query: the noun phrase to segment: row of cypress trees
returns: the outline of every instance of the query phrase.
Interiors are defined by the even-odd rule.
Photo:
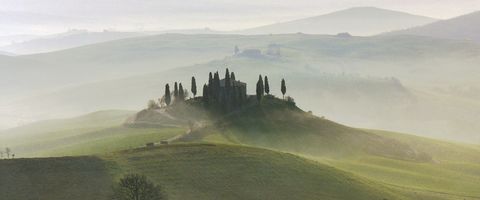
[[[270,93],[270,88],[268,78],[266,75],[264,79],[263,80],[261,75],[259,75],[259,80],[257,81],[256,88],[256,96],[258,101],[260,102],[263,97],[265,94],[265,92],[268,96]],[[284,98],[286,91],[286,84],[284,79],[282,79],[281,84],[281,90],[283,97]]]
[[[176,82],[174,83],[173,100],[176,102],[185,101],[186,96],[187,92],[184,89],[182,85],[182,83],[178,83]],[[170,88],[169,84],[166,84],[165,87],[164,101],[167,106],[171,104],[172,102],[172,100]]]
[[[219,72],[209,73],[209,77],[208,84],[203,84],[203,95],[202,100],[206,106],[217,108],[221,108],[225,111],[228,111],[240,106],[246,101],[245,91],[241,91],[242,88],[236,85],[237,83],[234,72],[230,73],[227,67],[224,80],[224,88],[221,87],[221,82]],[[270,87],[267,75],[263,78],[260,74],[256,86],[256,96],[259,103],[265,94],[270,95]],[[174,82],[173,100],[176,102],[185,101],[186,93],[181,83]],[[165,84],[165,91],[164,100],[167,106],[172,103],[171,93],[169,84]],[[195,99],[197,92],[196,79],[192,76],[191,83],[191,91]],[[285,80],[283,78],[281,84],[281,91],[284,99],[285,98],[286,88]]]

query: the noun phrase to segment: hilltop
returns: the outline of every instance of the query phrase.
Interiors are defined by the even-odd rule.
[[[407,144],[394,139],[384,137],[365,131],[345,126],[323,118],[315,116],[298,108],[293,102],[285,101],[272,96],[265,96],[259,104],[254,96],[250,96],[244,106],[227,113],[219,113],[204,106],[199,100],[188,100],[183,103],[174,104],[165,108],[143,110],[126,123],[133,127],[157,127],[177,125],[187,126],[191,123],[202,124],[191,128],[193,130],[176,141],[183,142],[218,142],[234,144],[243,144],[268,148],[314,156],[326,156],[339,158],[363,155],[373,155],[404,160],[424,162],[432,162],[431,156],[424,152],[413,148]]]
[[[356,7],[318,16],[286,22],[263,26],[245,30],[239,33],[256,34],[274,34],[297,33],[299,32],[309,34],[326,34],[333,35],[346,32],[358,36],[364,36],[373,35],[394,30],[409,28],[426,24],[436,21],[436,19],[390,10],[372,7]]]

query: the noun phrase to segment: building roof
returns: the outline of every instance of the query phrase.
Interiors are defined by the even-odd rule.
[[[246,83],[242,82],[238,80],[234,80],[236,81],[232,81],[232,83],[234,82],[235,85],[240,86],[246,86]],[[225,87],[225,79],[221,79],[220,82],[220,87]]]

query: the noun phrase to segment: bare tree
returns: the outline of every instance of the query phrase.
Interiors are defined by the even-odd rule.
[[[7,155],[7,159],[10,158],[10,154],[11,152],[10,148],[7,147],[5,151],[6,155]]]

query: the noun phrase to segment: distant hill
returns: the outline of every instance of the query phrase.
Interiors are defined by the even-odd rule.
[[[31,54],[42,53],[61,50],[97,43],[126,38],[132,37],[136,37],[145,35],[146,34],[131,32],[116,32],[112,31],[96,32],[91,32],[84,30],[72,30],[65,33],[57,34],[48,36],[38,37],[34,39],[12,44],[5,46],[0,47],[0,51],[1,50],[18,54]]]
[[[207,27],[206,28],[200,29],[176,29],[160,31],[152,32],[147,32],[150,34],[164,34],[168,33],[175,34],[227,34],[231,32],[220,31],[214,30]]]
[[[42,36],[36,35],[3,35],[1,36],[0,37],[0,47],[1,47],[15,43],[18,43],[34,39]],[[0,14],[1,16],[1,12]]]
[[[0,51],[0,55],[10,56],[14,56],[15,54],[8,52],[4,51]]]
[[[242,31],[239,33],[254,34],[276,34],[293,33],[322,34],[335,34],[345,32],[347,32],[353,35],[362,36],[372,35],[394,30],[409,28],[426,24],[436,21],[436,19],[395,11],[371,7],[356,7],[324,15],[275,24],[263,26]]]
[[[407,34],[410,35],[416,35],[433,37],[442,38],[464,40],[470,40],[480,42],[480,11],[476,12],[446,20],[439,21],[429,24],[403,30],[395,31],[386,34],[395,35]]]

